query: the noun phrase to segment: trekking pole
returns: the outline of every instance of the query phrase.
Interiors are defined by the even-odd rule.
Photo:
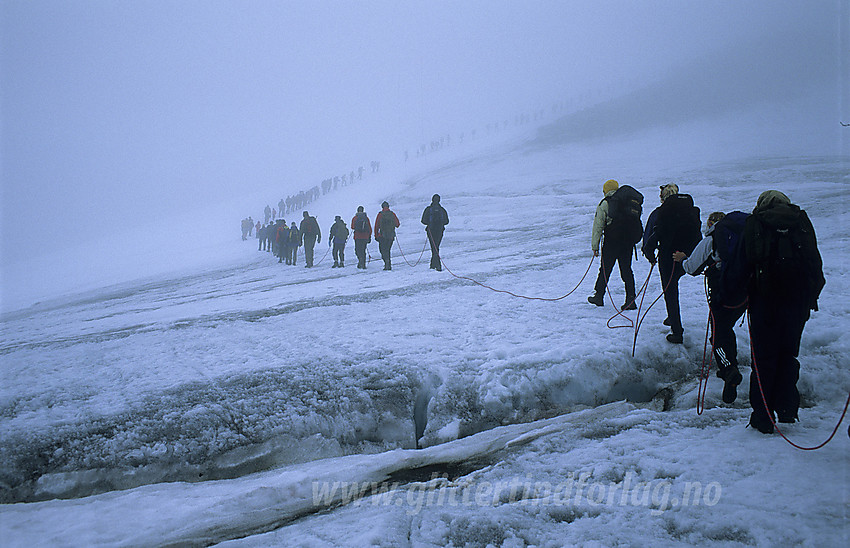
[[[696,408],[698,416],[702,414],[705,408],[705,399],[707,392],[709,373],[711,369],[711,357],[706,361],[709,339],[709,335],[713,321],[713,313],[709,299],[708,278],[704,276],[704,289],[709,311],[708,315],[702,360],[700,368]],[[711,355],[713,355],[714,347],[714,335],[711,338]]]
[[[701,415],[705,408],[705,401],[708,385],[708,378],[711,366],[709,358],[708,365],[706,365],[706,352],[708,348],[709,332],[712,316],[711,310],[709,308],[709,317],[707,323],[705,339],[702,359],[699,376],[699,381],[696,406],[697,415]],[[712,342],[712,354],[713,352],[713,340]]]

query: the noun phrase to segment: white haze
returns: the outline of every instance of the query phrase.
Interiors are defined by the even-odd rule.
[[[841,91],[840,2],[521,2],[141,2],[10,2],[0,5],[2,162],[2,308],[15,308],[58,293],[153,274],[154,255],[169,255],[175,263],[208,255],[207,246],[233,238],[243,217],[259,218],[264,205],[379,158],[388,165],[401,163],[403,153],[442,135],[483,134],[486,125],[562,103],[566,113],[590,107],[589,124],[574,116],[553,129],[580,139],[680,122],[691,117],[715,118],[762,104],[765,122],[787,128],[768,145],[824,153],[846,151],[838,123]]]

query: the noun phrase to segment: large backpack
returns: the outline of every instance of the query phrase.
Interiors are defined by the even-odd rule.
[[[714,225],[714,229],[712,235],[712,249],[720,257],[721,267],[721,271],[725,270],[727,266],[734,258],[737,246],[744,229],[749,214],[739,211],[734,211],[727,214],[719,221]]]
[[[393,239],[395,238],[395,215],[389,210],[382,211],[380,226],[380,230],[382,238]]]
[[[349,235],[349,231],[344,222],[340,221],[341,222],[336,222],[333,226],[333,239],[337,241],[345,241]]]
[[[621,235],[626,243],[633,245],[641,240],[643,233],[643,226],[641,222],[642,208],[644,197],[639,191],[628,185],[622,185],[612,195],[605,198],[608,203],[608,215],[611,219],[611,223],[606,228],[606,232]]]
[[[319,234],[319,229],[318,224],[316,218],[311,216],[307,218],[307,222],[304,225],[304,234],[311,236]]]
[[[700,209],[694,205],[693,198],[687,194],[675,194],[666,198],[664,202],[659,209],[656,231],[659,236],[659,246],[661,252],[681,251],[689,255],[702,238],[701,230]]]
[[[447,223],[443,208],[438,205],[432,204],[427,207],[427,216],[423,215],[428,227],[433,230],[442,230]]]
[[[288,242],[292,245],[296,246],[300,246],[301,235],[298,229],[294,227],[290,227],[288,235]]]
[[[712,250],[720,259],[719,269],[710,268],[707,272],[713,293],[720,301],[729,305],[736,305],[745,301],[746,297],[746,287],[735,287],[726,281],[732,266],[738,258],[738,247],[749,214],[739,211],[734,211],[727,214],[713,226],[712,237]],[[719,280],[721,283],[712,283],[711,280]]]
[[[754,277],[752,281],[756,292],[769,298],[786,299],[796,295],[801,295],[809,309],[817,310],[817,300],[825,282],[822,269],[822,264],[813,227],[806,213],[794,204],[779,204],[767,209],[754,212],[746,227],[746,256],[754,267]]]
[[[357,213],[354,223],[354,230],[361,233],[370,231],[368,220],[368,218],[365,213]]]
[[[289,234],[289,228],[285,225],[280,225],[277,229],[275,239],[280,244],[286,244]]]

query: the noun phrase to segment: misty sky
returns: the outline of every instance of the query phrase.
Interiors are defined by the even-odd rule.
[[[271,201],[387,154],[397,154],[436,135],[459,132],[536,107],[654,81],[694,59],[749,43],[757,34],[780,41],[786,29],[809,26],[837,36],[841,2],[541,1],[409,2],[387,1],[338,2],[318,1],[83,1],[1,0],[0,5],[0,92],[0,164],[2,185],[2,258],[5,262],[133,224],[210,203],[223,202],[243,192],[269,189]],[[234,211],[234,224],[247,213]]]

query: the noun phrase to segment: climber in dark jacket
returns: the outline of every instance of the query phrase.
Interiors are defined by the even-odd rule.
[[[440,204],[440,198],[439,194],[434,194],[430,205],[426,207],[423,213],[421,221],[425,228],[431,247],[431,255],[430,268],[438,271],[442,271],[439,249],[442,240],[445,227],[449,222],[449,218],[447,212]]]

